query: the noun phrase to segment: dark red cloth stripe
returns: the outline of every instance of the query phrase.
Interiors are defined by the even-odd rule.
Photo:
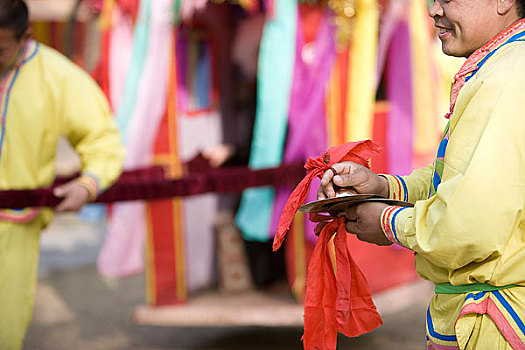
[[[201,172],[195,172],[183,178],[171,180],[165,179],[163,168],[155,167],[124,172],[113,186],[99,196],[95,202],[100,203],[108,203],[122,201],[163,199],[174,197],[182,197],[208,193],[235,193],[251,187],[286,185],[292,188],[305,176],[306,172],[302,164],[292,164],[273,168],[258,170],[252,170],[246,167],[227,167]],[[29,190],[18,190],[0,191],[0,208],[53,207],[59,203],[60,199],[55,197],[52,193],[54,186],[72,179],[63,179],[56,182],[52,187]]]

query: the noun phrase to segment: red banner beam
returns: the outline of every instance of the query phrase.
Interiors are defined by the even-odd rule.
[[[165,179],[163,168],[155,167],[123,172],[116,182],[96,199],[95,203],[106,203],[139,200],[152,200],[176,197],[184,197],[207,193],[235,193],[251,187],[286,185],[293,189],[304,176],[306,171],[302,164],[291,164],[278,167],[258,170],[252,170],[246,167],[228,167],[199,172],[194,172],[185,177],[177,179]],[[57,180],[52,187],[48,188],[29,190],[16,190],[0,191],[0,208],[53,207],[61,201],[53,195],[53,188],[60,183],[64,183],[67,179]]]

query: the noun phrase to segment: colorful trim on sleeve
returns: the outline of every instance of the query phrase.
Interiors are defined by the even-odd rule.
[[[89,197],[90,201],[94,201],[96,198],[99,192],[99,188],[100,188],[98,181],[94,176],[87,174],[83,174],[83,175],[76,179],[75,181],[79,184],[87,189],[89,193]]]
[[[408,207],[393,206],[389,206],[382,211],[381,218],[381,225],[384,233],[387,238],[393,243],[400,244],[398,245],[404,246],[398,238],[395,223],[396,218],[399,213]]]
[[[380,174],[388,180],[389,186],[389,198],[392,199],[408,202],[408,187],[403,177],[396,175]]]
[[[398,190],[399,196],[398,198],[393,198],[396,199],[402,200],[406,202],[408,201],[408,188],[405,181],[401,176],[395,175],[394,176],[394,180],[395,179],[397,184],[399,188]]]

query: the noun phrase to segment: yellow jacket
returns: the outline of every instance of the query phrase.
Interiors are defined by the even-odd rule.
[[[418,272],[422,277],[436,283],[449,282],[454,285],[459,285],[480,282],[498,286],[512,284],[525,285],[525,109],[525,90],[523,86],[525,79],[525,43],[514,42],[504,46],[492,55],[487,63],[465,84],[460,93],[450,120],[450,137],[446,150],[442,179],[436,194],[428,199],[433,167],[420,169],[403,178],[388,176],[392,196],[414,202],[416,207],[397,211],[394,224],[396,237],[400,244],[416,252],[416,264]]]
[[[0,161],[0,190],[31,189],[50,186],[55,179],[55,157],[59,135],[65,135],[80,156],[83,183],[93,191],[97,192],[106,189],[120,173],[122,167],[124,152],[111,112],[105,97],[97,85],[89,75],[56,51],[34,41],[29,41],[19,65],[3,77],[1,88],[1,111],[3,116]],[[1,211],[0,219],[9,219],[11,215],[17,221],[23,221],[33,209],[15,211],[7,210]]]
[[[414,204],[414,208],[386,207],[381,216],[382,229],[390,240],[416,252],[416,269],[421,277],[436,283],[436,293],[430,303],[427,313],[427,344],[429,348],[504,348],[508,343],[514,348],[523,348],[525,341],[524,305],[525,291],[525,91],[522,84],[525,80],[525,20],[519,20],[470,57],[457,75],[453,97],[453,110],[433,166],[417,170],[405,177],[387,175],[391,198],[405,200]],[[454,105],[454,96],[460,88]],[[462,78],[466,83],[461,87]]]

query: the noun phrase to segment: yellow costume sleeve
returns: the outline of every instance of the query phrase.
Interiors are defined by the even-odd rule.
[[[433,171],[433,166],[429,165],[428,167],[422,168],[415,170],[408,176],[402,176],[382,174],[388,181],[389,187],[389,198],[398,200],[402,200],[413,204],[419,200],[427,199],[429,195],[430,182]]]
[[[515,59],[506,62],[506,68],[488,70],[477,76],[464,87],[451,120],[451,134],[444,161],[443,177],[436,194],[429,199],[416,202],[414,208],[389,207],[383,212],[382,221],[385,231],[393,240],[414,251],[434,265],[451,271],[482,263],[486,271],[493,271],[503,254],[510,257],[506,264],[512,263],[513,244],[523,245],[525,222],[523,215],[525,196],[525,115],[522,102],[525,98],[525,91],[522,87],[521,77],[525,76],[525,70],[516,55]],[[513,74],[505,74],[504,69],[512,69]],[[512,79],[502,80],[501,76]]]
[[[80,179],[82,184],[89,188],[91,183],[86,176],[94,179],[97,183],[98,190],[103,190],[110,186],[120,173],[122,166],[124,154],[117,128],[105,97],[94,81],[78,67],[69,64],[66,68],[69,73],[63,75],[62,86],[60,90],[61,98],[62,133],[67,137],[81,158],[83,178]]]

